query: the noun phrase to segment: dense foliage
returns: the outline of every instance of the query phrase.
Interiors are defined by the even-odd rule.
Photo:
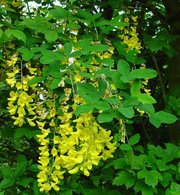
[[[176,78],[178,73],[171,73],[170,60],[175,59],[179,52],[174,44],[180,39],[173,25],[165,18],[169,14],[166,1],[122,1],[108,0],[104,1],[96,0],[83,1],[69,0],[63,1],[38,0],[34,1],[24,0],[2,0],[0,4],[0,27],[0,113],[1,131],[0,138],[1,144],[0,167],[0,194],[36,194],[59,194],[63,195],[81,194],[86,195],[103,194],[107,195],[136,194],[150,195],[157,194],[177,195],[180,190],[179,180],[180,166],[179,160],[180,156],[178,141],[178,120],[180,113],[180,101],[178,87],[178,80],[173,81],[171,74]]]

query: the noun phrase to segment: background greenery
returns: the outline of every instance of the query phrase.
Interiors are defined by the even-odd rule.
[[[7,61],[14,53],[18,52],[22,63],[31,62],[32,66],[38,68],[38,72],[35,78],[29,82],[29,86],[37,83],[44,96],[45,91],[55,94],[60,99],[64,98],[63,89],[59,84],[63,77],[66,86],[71,88],[75,87],[76,91],[86,103],[76,110],[76,115],[92,111],[98,122],[104,127],[111,130],[114,140],[118,142],[114,157],[102,162],[98,166],[94,166],[89,178],[79,173],[72,175],[67,173],[61,183],[60,191],[56,192],[52,190],[49,194],[69,195],[74,194],[92,195],[141,194],[146,195],[157,194],[178,195],[180,191],[179,179],[180,171],[180,165],[179,161],[180,155],[179,145],[180,135],[179,131],[180,101],[179,93],[180,79],[180,39],[179,35],[180,29],[180,22],[178,17],[180,13],[180,4],[178,0],[167,1],[144,0],[140,1],[134,0],[122,1],[108,0],[104,1],[98,0],[79,1],[73,0],[61,1],[59,6],[58,1],[40,0],[32,1],[24,0],[23,2],[11,0],[0,2],[0,118],[0,194],[40,194],[36,176],[38,172],[38,149],[39,145],[36,136],[39,132],[38,127],[32,127],[27,123],[20,127],[15,126],[7,108],[9,94],[12,89],[6,82],[8,69]],[[128,24],[123,19],[138,16],[137,33],[142,47],[140,53],[134,50],[127,50],[127,46],[119,36],[123,34],[122,29],[134,24],[131,20]],[[81,73],[81,77],[85,78],[86,83],[71,83],[67,77],[71,75],[68,71],[75,73],[81,71],[76,64],[69,65],[62,61],[68,58],[74,58],[89,71]],[[116,89],[111,91],[114,96],[102,99],[102,95],[107,88],[107,83],[115,85]],[[101,65],[93,78],[90,71],[91,65],[90,60],[95,59]],[[142,88],[144,79],[149,79],[146,88],[151,89],[151,96],[143,92]],[[103,55],[110,47],[114,47],[114,53],[106,58],[101,58],[97,54]],[[98,88],[93,87],[90,81],[94,78],[98,80]],[[59,71],[59,66],[55,66],[60,60],[63,68],[67,72]],[[53,52],[60,44],[65,49],[59,52]],[[146,69],[140,69],[142,64],[146,64]],[[118,95],[122,96],[122,100],[117,99]],[[125,143],[122,141],[125,132]],[[80,48],[76,52],[72,48]],[[25,69],[23,74],[27,74]],[[48,84],[43,86],[43,82]],[[119,124],[120,119],[123,123]],[[77,41],[72,39],[76,37]],[[32,2],[36,3],[35,7]]]

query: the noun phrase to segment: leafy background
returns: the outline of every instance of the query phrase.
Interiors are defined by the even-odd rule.
[[[179,123],[180,107],[178,69],[180,61],[178,56],[179,52],[179,22],[177,17],[180,10],[179,2],[175,0],[170,2],[164,1],[98,1],[77,1],[73,0],[67,1],[53,1],[33,1],[38,6],[30,7],[32,1],[15,1],[1,1],[0,6],[1,19],[0,42],[0,112],[1,132],[0,137],[1,143],[0,168],[0,194],[40,194],[37,181],[38,165],[38,149],[39,145],[36,135],[40,133],[39,127],[32,127],[27,123],[20,127],[15,125],[7,109],[9,94],[12,89],[6,82],[7,77],[6,73],[11,69],[6,62],[13,54],[18,52],[19,58],[22,64],[30,62],[33,68],[37,68],[37,73],[33,79],[28,82],[29,87],[38,84],[38,91],[44,98],[47,94],[54,93],[61,100],[65,97],[64,88],[75,88],[76,92],[86,102],[76,108],[75,116],[91,111],[100,125],[111,130],[114,139],[118,144],[113,158],[100,162],[99,166],[94,166],[89,177],[84,176],[79,172],[73,175],[67,173],[60,185],[60,192],[51,191],[50,194],[62,194],[66,195],[77,194],[91,195],[96,194],[141,194],[145,195],[158,194],[177,195],[180,190],[179,180],[180,166],[179,160],[180,156],[179,147]],[[120,37],[124,33],[123,29],[133,24],[131,19],[128,23],[123,19],[138,16],[137,33],[142,46],[140,54],[134,50],[127,50],[127,46]],[[148,84],[144,87],[151,90],[151,95],[144,93],[142,88],[144,79],[148,79]],[[111,84],[111,98],[102,96]],[[99,66],[97,71],[91,72],[93,59]],[[74,58],[82,65],[80,67],[74,63]],[[93,79],[98,82],[95,87],[92,81]],[[143,64],[147,64],[145,69],[140,68]],[[71,76],[77,81],[72,84]],[[112,55],[110,51],[111,47],[115,49]],[[65,60],[70,59],[71,67]],[[60,106],[56,101],[56,109]],[[28,74],[25,68],[23,74]],[[79,80],[84,79],[85,82],[78,82]],[[85,67],[87,71],[80,69]],[[68,104],[73,105],[70,100]],[[75,77],[78,72],[79,77]]]

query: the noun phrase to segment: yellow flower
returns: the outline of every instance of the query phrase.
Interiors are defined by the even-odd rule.
[[[50,126],[55,127],[55,123],[53,118],[49,124]]]
[[[37,124],[40,129],[40,127],[43,128],[45,126],[46,122],[44,122],[36,121]]]
[[[54,144],[58,144],[60,141],[60,140],[59,136],[54,136],[53,140]]]
[[[15,87],[14,86],[16,82],[16,79],[14,78],[9,78],[11,79],[6,79],[7,84],[11,86],[11,87]]]
[[[8,108],[10,115],[15,115],[17,109],[17,105],[15,106],[11,103],[9,102],[8,104]]]
[[[13,91],[11,91],[10,94],[10,98],[7,99],[12,102],[16,101],[19,95],[17,92]]]
[[[31,118],[27,118],[27,120],[30,126],[34,127],[35,126],[36,126],[35,122],[32,121],[36,118],[30,119]]]
[[[83,77],[78,74],[74,76],[74,82],[77,83],[81,81]]]
[[[38,149],[43,152],[49,151],[48,150],[48,145],[45,145],[38,148]]]
[[[27,106],[27,109],[30,115],[35,115],[36,114],[33,110],[37,109],[36,108],[36,106],[32,107],[31,106]]]
[[[24,107],[20,106],[17,111],[17,112],[19,115],[19,117],[24,117],[24,116],[26,113]]]
[[[40,171],[37,176],[39,184],[40,183],[42,183],[48,181],[48,179],[46,171]]]
[[[51,153],[53,157],[57,156],[57,149],[53,147],[51,151]]]
[[[67,113],[67,112],[62,115],[63,116],[58,116],[58,117],[61,121],[63,123],[68,122],[72,117],[72,113],[71,112]]]
[[[59,191],[60,189],[58,185],[57,187],[57,183],[55,183],[51,182],[51,186],[55,191]]]
[[[56,170],[60,170],[61,166],[60,166],[62,161],[60,157],[56,155],[55,158],[53,165],[54,166]]]
[[[39,141],[41,144],[42,145],[50,144],[49,143],[49,139],[45,138],[47,135],[36,135],[37,138],[38,136]]]
[[[49,163],[49,159],[48,155],[47,151],[42,154],[41,152],[41,155],[47,155],[48,156],[43,156],[39,157],[39,160],[38,161],[41,165],[41,167],[47,167],[47,166]],[[47,153],[47,154],[46,154],[46,153]]]
[[[46,192],[50,191],[52,187],[51,186],[47,181],[46,183],[44,183],[40,185],[39,184],[40,189],[40,193],[41,192],[45,191]]]
[[[28,67],[30,68],[28,68],[30,73],[30,74],[34,74],[37,70],[37,68]]]
[[[12,119],[16,120],[14,121],[14,125],[18,125],[20,128],[24,123],[24,117],[19,116],[19,117],[12,116]]]
[[[16,84],[16,88],[19,90],[23,89],[23,87],[22,83],[18,82]]]
[[[54,107],[53,109],[51,109],[49,116],[51,118],[55,116],[56,115],[56,111]]]
[[[77,165],[76,167],[68,171],[70,174],[74,174],[78,172],[79,171],[79,167]]]
[[[10,73],[6,73],[9,78],[11,78],[15,77],[16,73],[14,72]]]

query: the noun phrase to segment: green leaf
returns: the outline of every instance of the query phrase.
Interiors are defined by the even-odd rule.
[[[77,0],[70,0],[70,3],[72,4]]]
[[[139,104],[135,107],[146,112],[150,115],[150,116],[154,114],[155,112],[154,106],[151,104],[141,104],[143,103]]]
[[[24,61],[28,61],[33,58],[34,54],[33,52],[32,52],[28,49],[24,47],[22,47],[17,50],[22,53],[22,58]]]
[[[93,104],[99,100],[100,98],[100,96],[98,92],[94,86],[88,83],[79,83],[77,86],[77,90],[79,95],[89,104]]]
[[[28,83],[30,86],[35,84],[43,82],[45,79],[45,77],[35,77],[31,79]]]
[[[94,106],[95,108],[99,110],[104,110],[102,111],[110,109],[110,106],[108,102],[104,101],[99,101],[95,103]]]
[[[1,168],[3,176],[8,178],[12,178],[14,176],[14,172],[12,168],[9,166],[5,166],[7,165],[3,166],[1,167],[3,168]]]
[[[128,144],[122,144],[118,147],[122,150],[125,151],[131,150],[133,148]]]
[[[115,177],[115,179],[113,181],[113,185],[118,185],[116,186],[125,185],[127,189],[132,187],[135,183],[135,178],[133,173],[125,171],[120,171],[120,174],[119,172],[117,177]]]
[[[32,179],[24,176],[22,178],[21,176],[17,182],[18,184],[24,187],[27,187],[31,180]]]
[[[58,37],[58,33],[55,31],[49,31],[45,33],[45,39],[49,42],[51,43],[56,41]]]
[[[57,79],[61,79],[62,77],[62,73],[60,71],[56,71],[52,70],[50,71],[49,71],[48,75],[50,75],[55,78]]]
[[[174,123],[177,119],[177,117],[171,114],[164,111],[161,111],[157,112],[149,117],[149,120],[151,124],[152,124],[157,128],[159,128],[161,124],[161,123],[170,124]]]
[[[127,62],[124,60],[119,60],[118,63],[117,68],[120,73],[125,76],[129,75],[130,71],[130,67],[128,63],[129,62]]]
[[[24,28],[29,28],[34,30],[35,32],[40,33],[40,32],[43,33],[47,32],[51,27],[53,25],[49,22],[49,18],[47,17],[42,16],[38,15],[39,16],[35,16],[34,18],[23,17],[23,21],[19,22],[21,21],[17,22],[19,23],[18,25],[23,27]]]
[[[50,16],[51,15],[57,19],[63,19],[67,18],[67,11],[63,8],[60,6],[53,6],[55,7],[48,12],[50,12]]]
[[[51,89],[55,89],[58,88],[59,83],[61,82],[61,78],[54,78],[51,83],[50,86]]]
[[[84,105],[80,105],[79,107],[78,105],[75,111],[75,114],[78,115],[82,114],[83,113],[87,113],[93,110],[94,108],[94,106]]]
[[[101,58],[101,63],[105,66],[111,67],[114,63],[114,60],[110,58],[103,58],[102,60]]]
[[[22,175],[26,168],[27,164],[27,160],[25,156],[23,155],[18,155],[17,160],[17,165],[15,169],[15,176],[19,176]]]
[[[126,117],[128,118],[132,118],[134,115],[134,110],[132,106],[126,107],[125,108],[122,104],[119,109],[118,107],[118,111]]]
[[[83,19],[91,20],[92,16],[92,15],[89,11],[80,9],[77,14],[80,18],[85,18]]]
[[[157,128],[159,128],[161,124],[161,123],[160,119],[155,116],[155,114],[151,115],[149,118],[149,122],[155,126]]]
[[[139,102],[140,102],[144,104],[152,104],[156,103],[156,100],[151,96],[147,94],[138,94],[134,96],[137,97]]]
[[[38,134],[39,134],[39,130],[36,130],[24,127],[19,128],[15,129],[14,139],[15,138],[16,139],[20,138],[24,136],[30,139],[31,138],[32,138]]]
[[[24,34],[25,33],[19,30],[6,30],[5,33],[6,34],[8,38],[12,35],[19,40],[24,41],[22,42],[26,43],[26,35]]]
[[[123,169],[127,167],[127,159],[123,158],[119,158],[119,159],[113,161],[113,162],[115,169]]]
[[[5,189],[9,187],[14,185],[15,181],[15,178],[4,178],[0,183],[0,189]]]
[[[171,124],[175,122],[176,122],[177,118],[175,115],[168,113],[164,111],[160,111],[155,113],[155,117],[156,117],[162,122],[160,123]]]
[[[102,179],[98,176],[92,176],[91,178],[94,185],[98,187],[100,183],[100,179]]]
[[[171,184],[170,188],[166,190],[166,195],[179,195],[180,189],[180,184],[179,184],[175,182],[171,182]]]
[[[134,187],[134,189],[136,193],[140,191],[141,191],[142,195],[154,195],[154,190],[156,193],[156,189],[155,189],[151,186],[146,185],[143,181],[137,181]]]
[[[20,40],[22,40],[25,44],[26,42],[26,36],[22,31],[18,30],[12,30],[12,32],[13,36]]]
[[[42,195],[42,194],[39,190],[38,184],[36,180],[33,182],[33,187],[32,187],[34,195]]]
[[[0,39],[3,34],[3,32],[0,28]]]
[[[27,170],[29,170],[36,173],[37,172],[39,171],[38,166],[38,164],[31,164],[28,168],[27,166]]]
[[[104,99],[112,105],[117,105],[115,106],[120,105],[121,105],[120,99],[119,101],[116,97],[107,97],[109,98]]]
[[[132,96],[136,96],[136,95],[140,94],[141,82],[141,80],[137,79],[135,79],[131,85],[130,91]]]
[[[134,69],[136,70],[132,70],[130,74],[131,78],[134,79],[141,79],[145,78],[149,79],[153,78],[157,76],[157,72],[155,70],[151,69]]]
[[[131,137],[130,138],[128,141],[128,144],[133,145],[137,144],[139,142],[140,138],[140,134],[136,134]]]
[[[113,120],[113,116],[109,113],[108,113],[102,112],[104,113],[100,113],[98,116],[98,122],[101,123],[109,122]]]
[[[143,178],[145,179],[145,183],[148,185],[153,187],[153,188],[157,185],[159,180],[163,180],[162,176],[161,175],[158,171],[154,170],[149,171],[145,169],[141,170],[140,170],[137,175],[139,179],[143,179]]]
[[[136,51],[134,50],[130,50],[127,52],[125,52],[126,59],[133,64],[135,64],[136,58]]]
[[[93,78],[93,75],[91,73],[83,72],[78,73],[80,74],[80,76],[87,78]]]
[[[131,97],[127,97],[123,103],[123,106],[127,107],[130,106],[134,106],[139,104],[138,99],[135,97],[129,96]]]
[[[120,89],[125,89],[129,88],[129,78],[125,76],[121,76],[120,72],[116,71],[117,72],[113,72],[111,76],[112,76],[113,82],[116,86],[117,87]]]
[[[40,63],[45,64],[49,64],[55,61],[58,61],[63,59],[64,57],[64,56],[61,52],[57,51],[44,50],[43,52],[42,50],[42,57],[40,59]]]
[[[90,51],[95,52],[101,52],[106,51],[110,48],[109,47],[108,45],[99,44],[95,45],[90,46],[89,50],[90,48]]]
[[[99,90],[98,88],[100,96],[102,96],[104,93],[107,87],[107,82],[105,80],[101,79],[100,79],[98,83]]]
[[[66,44],[65,42],[64,49],[65,54],[67,57],[70,56],[72,50],[72,46],[68,41]]]

